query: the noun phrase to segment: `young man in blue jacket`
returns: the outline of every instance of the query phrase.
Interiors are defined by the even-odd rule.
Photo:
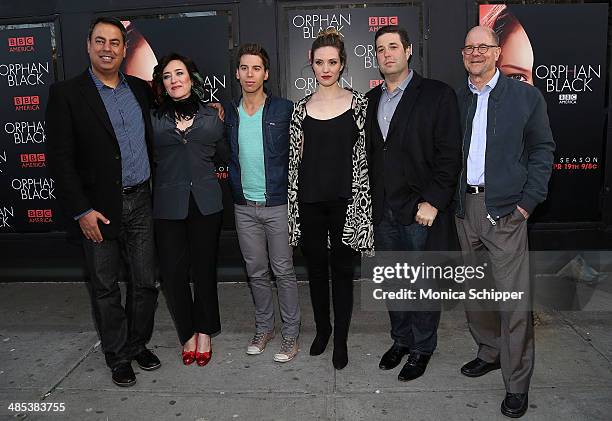
[[[527,84],[504,76],[495,66],[501,51],[497,36],[490,28],[478,26],[469,31],[462,49],[463,61],[468,74],[468,81],[458,92],[463,138],[463,169],[460,175],[457,202],[457,230],[463,253],[473,256],[476,251],[484,251],[491,262],[495,286],[499,290],[523,292],[526,300],[511,308],[500,308],[496,311],[467,311],[468,326],[479,348],[476,358],[463,366],[460,372],[469,377],[479,377],[493,370],[501,368],[507,394],[501,405],[501,412],[508,417],[517,418],[524,414],[528,406],[528,391],[534,363],[534,341],[531,311],[527,304],[530,290],[527,226],[527,219],[537,205],[546,199],[555,146],[547,114],[545,101],[539,90]]]
[[[293,106],[291,101],[269,95],[264,91],[264,82],[268,79],[269,59],[267,52],[258,44],[244,44],[238,49],[236,77],[240,82],[242,94],[239,101],[226,108],[225,124],[231,152],[229,172],[233,196],[236,227],[240,248],[245,262],[255,309],[256,331],[245,352],[250,355],[263,353],[267,343],[274,337],[274,313],[273,294],[269,266],[276,280],[282,324],[282,342],[279,352],[273,356],[276,362],[287,362],[294,358],[298,351],[297,339],[299,334],[300,322],[297,283],[293,265],[293,252],[288,239],[287,202],[289,127]]]

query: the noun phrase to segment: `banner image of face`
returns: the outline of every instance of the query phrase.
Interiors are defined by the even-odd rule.
[[[15,232],[46,232],[55,230],[58,211],[54,193],[54,181],[48,174],[46,163],[45,125],[44,112],[48,96],[49,85],[54,82],[52,35],[50,24],[16,25],[12,27],[0,27],[0,233]]]
[[[383,82],[378,68],[374,42],[375,33],[380,27],[388,25],[399,25],[407,30],[413,49],[410,66],[418,72],[422,72],[423,63],[419,52],[421,43],[420,22],[420,7],[407,5],[402,7],[339,8],[335,9],[311,7],[287,12],[288,34],[288,43],[285,53],[287,70],[287,79],[286,92],[289,99],[296,101],[316,90],[316,80],[309,63],[309,51],[319,32],[331,27],[337,29],[343,36],[347,58],[346,66],[339,82],[342,87],[352,88],[361,92],[365,92]]]
[[[137,17],[122,21],[128,32],[128,47],[122,70],[126,73],[150,82],[152,78],[153,69],[160,58],[170,53],[175,52],[192,59],[197,66],[205,82],[207,93],[204,100],[212,102],[220,102],[230,99],[230,73],[229,30],[228,15],[208,12],[206,16],[187,14],[146,17]]]
[[[188,13],[174,15],[130,18],[121,20],[128,32],[127,54],[122,66],[122,71],[150,82],[152,78],[153,70],[159,59],[173,51],[193,60],[205,82],[205,94],[203,100],[209,102],[224,102],[231,99],[231,93],[229,37],[229,16],[225,14],[216,14],[216,12],[206,12],[202,13]],[[228,169],[224,166],[217,166],[217,174],[223,191],[224,215],[224,227],[230,230],[233,226],[232,202],[228,179]]]
[[[563,222],[596,221],[600,219],[600,193],[602,186],[603,142],[604,113],[600,112],[604,107],[605,93],[605,73],[607,38],[607,4],[583,4],[511,5],[479,5],[479,24],[491,27],[499,36],[501,52],[497,65],[501,72],[507,76],[535,86],[541,91],[547,103],[550,122],[556,144],[555,160],[547,200],[538,208],[533,216],[537,222]]]

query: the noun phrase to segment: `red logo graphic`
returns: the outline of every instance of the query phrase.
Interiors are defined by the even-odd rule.
[[[384,79],[377,79],[375,80],[370,80],[369,83],[369,87],[372,88],[373,88],[380,85],[384,82]]]
[[[398,25],[399,21],[398,16],[370,16],[368,19],[368,26],[373,27],[377,27],[389,25]]]
[[[17,97],[13,97],[15,106],[28,105],[39,105],[40,101],[39,96],[15,96]]]
[[[22,168],[29,168],[46,167],[46,157],[44,153],[33,153],[31,154],[20,154],[20,160]]]
[[[8,47],[9,52],[29,52],[34,51],[35,39],[33,36],[28,36],[24,37],[10,37],[7,39],[8,43]]]
[[[14,96],[13,100],[16,111],[25,111],[40,110],[40,96]]]
[[[34,44],[34,37],[30,36],[28,37],[14,37],[8,38],[8,43],[9,47],[26,46],[33,46]]]
[[[27,209],[28,223],[52,223],[53,212],[52,209]]]

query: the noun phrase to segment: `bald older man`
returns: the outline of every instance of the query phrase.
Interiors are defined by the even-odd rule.
[[[507,394],[501,405],[501,412],[508,417],[517,418],[524,414],[528,406],[528,390],[534,362],[534,344],[532,318],[528,300],[530,288],[527,228],[527,219],[539,203],[545,201],[553,160],[554,143],[543,96],[535,87],[504,76],[495,66],[500,54],[498,38],[490,28],[478,26],[468,32],[462,52],[463,61],[468,74],[467,83],[458,92],[463,138],[463,167],[458,186],[456,218],[457,231],[464,255],[474,258],[476,252],[484,252],[491,265],[493,277],[491,287],[501,290],[524,292],[524,300],[513,307],[493,308],[485,303],[479,308],[470,308],[466,311],[469,328],[478,346],[477,357],[460,368],[467,377],[479,377],[493,370],[501,368]]]

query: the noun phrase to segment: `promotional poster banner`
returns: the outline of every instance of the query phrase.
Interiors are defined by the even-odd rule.
[[[205,82],[205,101],[216,102],[224,102],[231,99],[231,79],[233,75],[231,70],[230,37],[230,17],[227,12],[209,11],[166,15],[142,16],[125,19],[119,16],[128,32],[128,42],[127,55],[122,66],[122,71],[150,82],[152,78],[153,69],[162,57],[172,52],[176,52],[193,60]],[[224,165],[217,165],[217,174],[223,193],[224,215],[224,227],[230,229],[234,226],[233,205],[228,179],[228,168]]]
[[[45,232],[55,230],[58,207],[54,193],[54,180],[49,176],[46,164],[46,153],[44,113],[48,97],[49,85],[55,81],[53,65],[52,28],[49,24],[0,26],[0,233],[21,232]]]
[[[286,95],[289,99],[296,101],[316,90],[316,80],[309,64],[309,49],[320,31],[332,27],[338,30],[344,37],[347,61],[340,83],[341,87],[348,87],[364,93],[382,82],[376,59],[374,40],[375,32],[381,27],[387,25],[399,25],[407,30],[413,49],[410,67],[422,73],[422,65],[420,7],[411,5],[394,7],[339,8],[334,9],[321,7],[311,6],[307,8],[287,10],[288,40],[285,50],[287,73]]]
[[[501,54],[498,64],[500,71],[508,76],[535,86],[541,91],[547,103],[550,122],[556,144],[555,157],[547,201],[536,209],[535,220],[544,222],[600,221],[600,194],[603,178],[604,121],[608,4],[494,5],[479,5],[480,24],[491,27],[500,37]]]

